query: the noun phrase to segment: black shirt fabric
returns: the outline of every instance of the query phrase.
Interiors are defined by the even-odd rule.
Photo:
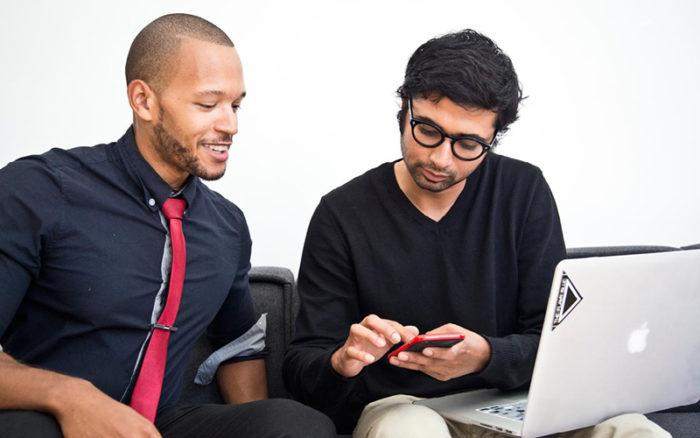
[[[524,162],[491,153],[469,177],[463,190],[448,213],[437,222],[422,214],[398,187],[392,163],[382,164],[324,196],[311,219],[302,256],[298,282],[301,305],[294,340],[286,355],[284,370],[286,384],[295,397],[323,411],[333,418],[341,432],[351,432],[365,404],[397,393],[431,397],[465,390],[488,387],[512,389],[527,385],[531,377],[546,305],[555,266],[565,255],[565,246],[555,201],[540,170]],[[371,313],[409,325],[415,325],[423,333],[447,323],[454,323],[484,336],[492,347],[492,357],[482,372],[443,382],[416,371],[402,369],[389,364],[385,357],[367,367],[356,377],[347,379],[335,373],[330,364],[331,354],[344,343],[351,325]]]
[[[171,257],[167,225],[160,212],[160,206],[173,194],[170,188],[140,155],[131,127],[117,143],[69,149],[53,149],[43,155],[24,157],[0,169],[0,344],[7,353],[24,363],[89,380],[98,388],[117,400],[127,403],[153,321],[166,299]],[[216,347],[224,346],[244,333],[256,322],[248,282],[251,240],[244,216],[236,206],[208,188],[197,177],[191,177],[178,195],[186,200],[187,208],[182,221],[186,244],[186,275],[180,307],[170,338],[167,363],[159,411],[177,401],[183,373],[191,348],[206,329]]]

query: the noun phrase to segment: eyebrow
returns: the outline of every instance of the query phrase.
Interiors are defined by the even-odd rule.
[[[443,133],[447,134],[444,128],[439,124],[430,118],[426,116],[419,116],[414,113],[413,118],[418,121],[427,122],[439,128]],[[448,134],[455,138],[469,137],[473,138],[477,138],[485,143],[489,143],[489,141],[477,134],[471,133],[458,133],[454,135]]]
[[[225,92],[221,90],[211,89],[210,90],[206,90],[200,91],[195,93],[195,95],[199,97],[214,96],[222,96],[226,94]],[[248,93],[244,90],[241,95],[236,99],[233,100],[239,100],[243,99],[246,95]]]

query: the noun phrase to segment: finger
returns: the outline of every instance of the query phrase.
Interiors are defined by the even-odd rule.
[[[454,346],[450,348],[429,347],[422,350],[422,354],[433,359],[438,360],[445,360],[450,361],[456,359],[457,352],[453,349]]]
[[[361,324],[364,326],[373,330],[378,334],[382,335],[393,344],[395,344],[401,341],[401,335],[389,321],[379,318],[377,315],[371,314],[364,319]]]
[[[350,335],[361,340],[368,342],[380,348],[386,346],[386,342],[383,336],[378,334],[366,327],[360,324],[352,324],[350,331]]]
[[[440,326],[425,333],[428,334],[435,334],[446,333],[446,327],[450,324],[447,324]]]
[[[411,329],[410,330],[408,326],[404,326],[395,321],[387,320],[396,330],[400,334],[401,339],[404,343],[409,342],[418,334],[418,329],[414,326],[415,331]]]
[[[362,362],[366,364],[372,364],[376,359],[374,356],[357,348],[352,346],[348,346],[345,350],[345,354],[348,358],[357,360]]]
[[[426,334],[443,334],[464,333],[465,329],[457,325],[450,323],[448,323],[434,329]]]
[[[390,359],[390,363],[395,366],[406,369],[414,370],[418,371],[422,371],[422,366],[418,364],[409,362],[405,362],[401,361],[395,357],[391,357]]]
[[[409,362],[418,364],[423,366],[428,367],[432,366],[434,362],[431,358],[425,356],[419,353],[416,353],[403,351],[398,354],[397,357],[401,362]]]
[[[468,353],[469,347],[468,343],[469,339],[469,337],[465,336],[465,339],[449,348],[450,353],[455,357],[461,354]]]

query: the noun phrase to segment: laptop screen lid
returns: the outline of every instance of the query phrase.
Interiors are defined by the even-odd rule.
[[[700,396],[700,267],[700,250],[648,254],[564,260],[556,268],[528,398],[522,436],[539,436],[593,425],[617,415],[632,412],[645,413],[696,402]]]

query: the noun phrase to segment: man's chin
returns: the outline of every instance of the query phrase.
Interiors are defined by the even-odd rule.
[[[451,178],[439,182],[431,181],[421,175],[412,175],[414,181],[421,189],[435,193],[443,191],[451,187],[455,184],[454,180]]]
[[[194,172],[194,175],[202,179],[208,181],[214,181],[219,179],[223,177],[226,170],[225,166],[223,169],[217,170],[198,169],[197,172]]]
[[[438,183],[423,181],[417,184],[421,189],[436,193],[442,192],[452,186],[452,184],[448,184],[443,182]]]

